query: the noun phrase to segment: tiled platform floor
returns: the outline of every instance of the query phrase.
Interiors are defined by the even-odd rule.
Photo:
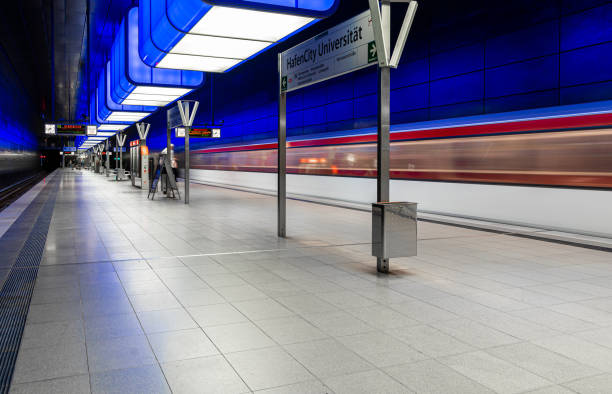
[[[370,216],[363,212],[289,200],[288,240],[277,240],[274,198],[212,187],[192,186],[192,205],[164,199],[148,202],[145,192],[88,172],[64,172],[13,380],[12,393],[162,392],[189,393],[528,393],[612,393],[612,253],[429,223],[419,223],[419,257],[392,260],[392,275],[377,276],[369,250]]]

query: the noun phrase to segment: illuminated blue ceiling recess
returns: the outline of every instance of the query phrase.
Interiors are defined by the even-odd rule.
[[[333,14],[341,0],[145,0],[141,0],[139,7],[139,49],[142,60],[151,67],[206,71],[211,72],[225,72],[229,70],[323,18]]]
[[[98,89],[98,115],[103,121],[112,122],[126,122],[131,123],[139,121],[158,108],[154,106],[128,105],[118,104],[114,102],[110,94],[111,82],[111,62],[109,61],[104,72],[100,74]]]
[[[111,61],[110,95],[113,101],[120,104],[139,105],[164,106],[174,101],[202,85],[205,79],[204,73],[197,71],[162,69],[156,69],[143,62],[139,55],[138,48],[139,33],[138,28],[138,7],[130,10],[120,26],[112,48]]]

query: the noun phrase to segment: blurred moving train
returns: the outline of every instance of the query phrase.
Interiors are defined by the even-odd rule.
[[[454,119],[392,126],[391,149],[392,199],[418,201],[424,211],[600,235],[612,236],[612,108],[611,104],[599,103]],[[302,179],[289,184],[289,191],[302,195],[365,203],[373,201],[375,186],[367,186],[361,180],[376,178],[376,129],[367,129],[289,138],[286,168],[289,174],[316,176],[317,181]],[[274,189],[269,177],[252,182],[228,171],[248,173],[276,173],[276,141],[270,140],[249,144],[233,144],[208,147],[193,151],[191,162],[197,179],[209,182]],[[321,176],[350,177],[335,184]],[[585,214],[580,218],[572,218],[571,209]],[[595,202],[606,199],[606,206],[601,207]],[[596,223],[602,219],[607,214],[607,223]],[[509,204],[503,207],[496,206],[504,201]],[[297,183],[311,185],[305,188]],[[495,212],[499,208],[507,213]],[[538,211],[537,215],[528,213]]]

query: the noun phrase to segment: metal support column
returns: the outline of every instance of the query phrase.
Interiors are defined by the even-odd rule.
[[[278,152],[277,165],[278,169],[277,174],[277,228],[279,237],[286,237],[286,130],[287,126],[286,117],[286,113],[287,93],[280,88],[279,100],[278,135]],[[279,74],[280,76],[281,56],[279,53]]]
[[[389,202],[390,194],[389,190],[390,188],[390,65],[382,66],[378,65],[378,121],[377,144],[377,202]],[[381,24],[385,47],[384,53],[388,54],[390,50],[390,10],[391,5],[389,0],[383,0],[381,3]],[[389,269],[389,259],[379,257],[377,260],[377,271],[387,273]]]
[[[168,121],[167,128],[167,142],[166,153],[167,157],[166,158],[167,160],[171,160],[171,132],[172,130],[169,122]],[[163,193],[163,179],[160,179],[160,189]],[[169,186],[168,183],[168,176],[166,176],[166,189],[167,191]],[[161,172],[164,169],[160,169]]]
[[[109,143],[108,138],[105,143],[106,158],[105,163],[105,176],[109,178],[110,166],[109,147]]]
[[[187,126],[185,129],[185,149],[184,153],[185,157],[185,168],[184,183],[185,181],[184,198],[185,204],[189,204],[190,182],[190,155],[189,138],[191,127]]]

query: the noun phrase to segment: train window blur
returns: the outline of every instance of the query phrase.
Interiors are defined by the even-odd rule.
[[[486,136],[410,141],[394,141],[391,145],[391,177],[397,179],[538,185],[599,188],[612,188],[612,129],[596,129]],[[301,174],[369,177],[376,177],[376,144],[369,143],[290,148],[287,154],[287,173]],[[276,149],[271,149],[232,151],[209,153],[205,149],[194,154],[192,168],[218,170],[276,172]]]

